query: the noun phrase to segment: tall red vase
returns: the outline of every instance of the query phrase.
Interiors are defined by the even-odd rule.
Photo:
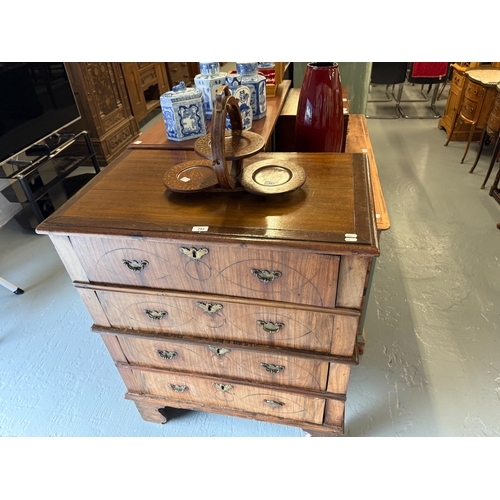
[[[307,65],[299,97],[296,121],[296,151],[301,152],[341,152],[342,147],[344,120],[341,82],[338,64],[328,62],[324,63],[311,63]]]

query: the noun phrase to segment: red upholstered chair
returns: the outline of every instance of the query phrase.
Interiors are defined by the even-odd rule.
[[[401,100],[401,103],[408,102],[428,102],[429,98],[423,93],[423,85],[429,85],[429,92],[432,85],[436,85],[435,86],[430,106],[434,114],[422,116],[422,115],[411,116],[405,115],[400,105],[401,115],[405,118],[440,118],[441,116],[435,106],[437,95],[439,88],[438,84],[447,80],[449,67],[450,63],[444,62],[414,62],[409,64],[409,67],[406,79],[408,83],[422,85],[421,92],[424,98],[415,100]]]

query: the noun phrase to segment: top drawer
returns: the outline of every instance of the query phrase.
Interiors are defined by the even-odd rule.
[[[463,83],[466,77],[455,70],[453,72],[452,79],[452,83],[455,84],[460,90],[463,86]]]
[[[270,300],[325,307],[335,307],[335,302],[340,260],[338,256],[309,253],[305,251],[288,251],[250,247],[246,245],[197,242],[175,242],[171,240],[72,236],[71,241],[90,283],[117,284],[162,289],[207,293]]]

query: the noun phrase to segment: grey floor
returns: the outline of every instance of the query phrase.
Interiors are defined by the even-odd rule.
[[[478,147],[474,143],[464,164],[459,164],[466,144],[454,141],[444,148],[445,132],[437,128],[437,120],[400,120],[368,119],[368,124],[392,226],[381,237],[381,255],[377,262],[365,323],[367,338],[365,353],[352,371],[346,410],[346,436],[456,436],[500,436],[500,231],[495,227],[500,220],[500,206],[480,187],[493,147],[487,147],[474,174],[468,173]],[[90,331],[91,321],[48,237],[22,230],[13,219],[0,229],[0,275],[26,291],[17,296],[0,286],[0,436],[133,436],[306,437],[302,429],[205,413],[189,412],[163,426],[142,421],[133,403],[123,399],[125,388],[100,338]],[[369,112],[391,113],[390,104],[369,104]],[[422,104],[410,104],[414,109],[431,111]],[[447,93],[437,103],[443,112]]]

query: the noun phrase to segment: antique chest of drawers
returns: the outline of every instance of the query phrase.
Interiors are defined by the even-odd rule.
[[[301,427],[314,435],[343,434],[345,402],[351,367],[358,362],[357,340],[363,315],[370,271],[379,251],[367,157],[363,154],[297,153],[262,153],[243,163],[268,159],[289,160],[303,166],[307,181],[299,190],[269,198],[243,192],[171,193],[162,183],[167,168],[196,157],[191,151],[130,150],[102,172],[65,205],[39,226],[37,232],[49,235],[93,319],[93,330],[100,334],[126,386],[126,398],[133,401],[144,420],[165,424],[171,407],[219,413]]]

